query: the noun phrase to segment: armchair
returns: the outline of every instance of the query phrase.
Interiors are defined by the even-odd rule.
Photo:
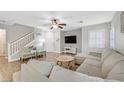
[[[37,57],[42,56],[46,56],[46,51],[40,48],[37,48],[36,53],[36,55]]]
[[[21,50],[20,55],[20,60],[24,60],[23,61],[26,59],[28,59],[36,56],[36,51],[32,51],[32,48],[26,47],[25,47]]]

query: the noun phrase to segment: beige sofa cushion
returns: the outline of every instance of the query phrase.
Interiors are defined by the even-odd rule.
[[[77,55],[73,58],[75,59],[75,63],[80,65],[81,64],[84,62],[85,58],[86,57],[79,56]]]
[[[101,58],[100,57],[96,57],[91,55],[87,55],[87,58],[93,59],[101,61]]]
[[[76,71],[78,72],[92,76],[102,77],[101,69],[102,63],[101,61],[93,59],[88,58],[83,62],[85,63],[81,64],[81,67],[80,65]]]
[[[87,54],[95,57],[101,58],[101,53],[97,52],[90,52]]]
[[[104,60],[108,58],[106,57],[108,57],[114,52],[116,52],[114,50],[110,49],[104,49],[102,52],[101,61],[106,61]]]
[[[107,77],[107,79],[113,79],[121,81],[124,81],[124,61],[121,61],[116,65],[114,67],[109,73]]]
[[[20,79],[21,82],[50,82],[51,80],[47,78],[47,77],[36,71],[36,70],[25,64],[22,64],[21,66]]]
[[[28,65],[34,69],[38,72],[42,74],[42,75],[49,76],[52,69],[55,64],[55,61],[54,63],[52,62],[42,61],[34,60],[36,59],[33,59],[29,60],[30,61],[26,64]]]
[[[54,66],[54,67],[49,78],[50,79],[53,81],[60,82],[103,82],[104,80],[104,79],[96,77],[89,76],[85,74],[80,73],[75,71],[73,71],[66,69],[63,68],[58,66]]]
[[[21,71],[17,71],[19,72],[15,72],[13,75],[13,82],[20,82],[21,81],[20,76],[21,78],[21,73],[20,75]]]
[[[118,53],[115,52],[108,57],[107,58],[103,63],[102,66],[102,72],[103,78],[106,78],[108,74],[116,64],[120,61],[124,60],[124,56],[123,56]]]

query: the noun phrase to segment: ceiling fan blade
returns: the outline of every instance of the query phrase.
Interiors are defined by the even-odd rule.
[[[59,25],[58,27],[61,29],[63,29],[63,27]]]
[[[49,28],[52,29],[53,29],[53,27]]]
[[[60,24],[58,25],[66,26],[66,24],[62,23],[64,24]]]

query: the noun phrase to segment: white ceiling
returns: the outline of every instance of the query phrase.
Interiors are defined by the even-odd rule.
[[[50,19],[54,17],[60,19],[61,22],[62,20],[62,22],[67,24],[67,26],[62,30],[66,30],[75,29],[81,27],[82,23],[81,25],[80,21],[83,21],[83,25],[89,25],[102,23],[106,22],[111,21],[115,13],[115,11],[17,11],[19,12],[15,11],[1,11],[0,14],[0,20],[6,21],[6,23],[14,23],[26,25],[30,26],[37,27],[44,29],[50,29],[51,26]]]

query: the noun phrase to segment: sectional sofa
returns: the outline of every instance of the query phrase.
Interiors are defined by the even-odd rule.
[[[124,56],[117,52],[113,50],[109,49],[105,49],[102,51],[101,58],[93,57],[87,57],[77,69],[76,71],[72,71],[61,67],[55,64],[55,62],[44,62],[46,61],[41,62],[36,60],[31,60],[26,64],[22,64],[21,69],[22,70],[13,74],[13,81],[18,82],[53,82],[112,82],[117,81],[115,82],[124,81]]]

